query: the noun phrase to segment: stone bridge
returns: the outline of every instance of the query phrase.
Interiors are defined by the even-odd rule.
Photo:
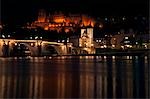
[[[71,54],[71,43],[69,43],[66,45],[62,44],[64,43],[51,42],[39,40],[23,40],[7,39],[0,39],[0,56],[11,56],[11,53],[15,47],[20,47],[20,45],[24,45],[29,50],[31,54],[31,56],[40,56],[44,54],[44,55],[48,55],[50,52],[48,48],[48,47],[52,47],[57,53],[59,55],[64,55]]]

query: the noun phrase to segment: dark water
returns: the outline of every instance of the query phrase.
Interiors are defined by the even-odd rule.
[[[149,83],[148,77],[149,67],[149,62],[147,57],[134,56],[132,57],[123,57],[119,56],[115,57],[114,56],[104,57],[104,60],[101,61],[101,58],[97,56],[70,56],[68,57],[54,57],[50,59],[38,58],[37,57],[28,59],[24,59],[20,58],[21,59],[11,58],[0,58],[0,98],[113,98],[111,97],[119,98],[123,97],[124,98],[146,98],[150,97],[148,93],[149,93],[149,87],[148,83]]]

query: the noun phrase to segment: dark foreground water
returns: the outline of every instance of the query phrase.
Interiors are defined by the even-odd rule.
[[[113,57],[115,56],[104,57],[104,60],[101,61],[101,58],[97,56],[72,56],[66,57],[54,57],[50,59],[38,58],[37,57],[28,59],[20,58],[19,59],[15,58],[0,58],[0,98],[110,98],[114,97],[119,98],[123,97],[124,98],[148,98],[149,96],[149,79],[148,81],[149,63],[147,57],[133,56],[135,57]]]

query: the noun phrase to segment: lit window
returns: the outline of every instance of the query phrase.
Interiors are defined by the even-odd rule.
[[[128,37],[125,37],[125,39],[128,39]]]
[[[101,48],[104,48],[104,46],[101,46]]]
[[[130,41],[124,41],[124,43],[130,43]]]
[[[126,47],[130,47],[130,45],[125,45]]]
[[[125,20],[127,18],[124,17],[121,19]]]
[[[17,46],[17,43],[15,43],[15,46]]]
[[[138,42],[135,43],[138,44]]]
[[[112,45],[112,47],[115,47],[115,45]]]
[[[143,46],[146,48],[148,48],[146,44]]]
[[[101,24],[100,23],[99,28],[103,28],[103,25]]]
[[[124,46],[121,46],[122,49],[124,49]]]
[[[35,44],[31,43],[31,47],[32,46]]]

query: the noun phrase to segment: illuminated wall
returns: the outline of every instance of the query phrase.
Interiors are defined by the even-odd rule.
[[[53,15],[52,14],[52,19],[54,20],[51,20],[57,23],[61,23],[65,22],[65,16],[61,13]]]
[[[81,36],[79,40],[79,46],[82,47],[89,47],[93,46],[93,28],[88,28],[86,29],[81,29]]]
[[[81,36],[82,38],[83,34],[86,30],[87,29],[81,29]]]
[[[93,42],[93,28],[87,28],[87,32],[89,39],[89,41],[90,47]]]
[[[74,28],[77,26],[82,27],[86,26],[85,27],[89,26],[94,27],[95,23],[95,19],[93,19],[93,18],[86,15],[78,14],[70,14],[66,15],[62,13],[61,12],[52,14],[46,15],[46,11],[42,10],[40,10],[38,15],[38,19],[34,22],[32,23],[30,27],[28,25],[28,28],[32,28],[41,27],[46,30],[54,30],[61,31],[59,30],[65,27],[72,30],[72,27],[74,32]],[[90,31],[89,29],[87,32]],[[68,31],[67,28],[66,31]]]
[[[87,33],[90,39],[91,37],[93,40],[93,28],[87,28]]]

